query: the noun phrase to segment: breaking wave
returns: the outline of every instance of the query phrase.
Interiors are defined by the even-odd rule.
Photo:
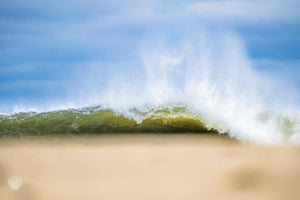
[[[132,70],[127,72],[120,72],[120,66],[115,70],[111,70],[111,74],[101,74],[101,66],[86,67],[83,71],[77,72],[77,80],[71,82],[75,94],[59,105],[46,106],[36,111],[29,108],[21,109],[13,109],[0,115],[0,132],[1,136],[17,135],[77,134],[86,133],[115,133],[122,132],[135,133],[150,132],[161,133],[178,132],[215,133],[226,134],[239,140],[256,143],[270,144],[288,141],[293,142],[300,142],[300,114],[298,93],[278,78],[269,76],[254,68],[252,62],[248,57],[242,40],[234,34],[230,33],[213,34],[207,33],[201,33],[198,37],[192,36],[175,44],[166,42],[151,40],[141,48],[141,59],[137,66],[132,66]]]
[[[58,111],[44,112],[24,112],[8,115],[0,115],[0,135],[3,137],[7,136],[60,135],[73,135],[88,134],[111,133],[179,133],[220,134],[229,134],[243,140],[224,123],[213,123],[206,121],[204,117],[199,113],[186,106],[173,105],[175,106],[148,107],[141,110],[134,108],[130,109],[125,113],[120,112],[98,106],[78,109],[71,109]],[[298,140],[296,133],[300,133],[300,113],[296,113],[287,115],[279,115],[271,111],[258,114],[256,118],[256,124],[262,129],[267,127],[272,128],[277,132],[281,133],[281,140],[291,141]]]

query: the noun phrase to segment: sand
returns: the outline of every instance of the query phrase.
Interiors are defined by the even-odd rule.
[[[179,200],[221,199],[226,200],[245,199],[258,200],[273,199],[300,200],[300,146],[279,145],[275,146],[258,146],[247,144],[242,144],[236,141],[220,137],[193,135],[108,135],[97,137],[26,139],[0,139],[0,200],[84,200],[114,200],[127,199],[133,200],[162,199]],[[23,178],[23,186],[18,190],[13,190],[8,186],[7,179],[13,176],[17,176]]]

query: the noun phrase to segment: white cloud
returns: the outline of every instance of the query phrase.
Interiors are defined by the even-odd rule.
[[[293,6],[295,3],[292,1],[236,1],[205,1],[187,4],[185,8],[185,11],[194,15],[200,18],[212,19],[224,21],[243,22],[257,22],[277,20],[299,20],[298,8],[299,10],[299,2],[298,7]]]
[[[56,1],[51,1],[43,2],[34,0],[22,1],[16,1],[4,2],[2,9],[2,17],[14,17],[21,16],[24,20],[26,17],[39,19],[75,22],[89,21],[93,22],[97,21],[97,24],[103,24],[107,26],[111,24],[134,23],[142,23],[149,22],[162,23],[171,22],[175,23],[184,20],[212,20],[215,22],[227,22],[231,23],[240,22],[246,23],[251,22],[273,22],[274,20],[293,21],[299,21],[300,16],[299,12],[300,2],[296,0],[254,0],[250,1],[232,0],[203,0],[197,1],[191,0],[187,1],[147,0],[142,1],[138,0],[131,0],[123,1],[119,0],[109,1],[97,1],[93,0],[81,1],[68,0]]]

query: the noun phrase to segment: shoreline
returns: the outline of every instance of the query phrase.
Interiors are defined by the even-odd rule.
[[[109,135],[67,138],[63,137],[54,137],[39,139],[26,138],[22,139],[0,139],[0,195],[4,200],[9,199],[23,200],[28,199],[60,199],[64,200],[95,199],[184,199],[275,199],[286,199],[295,200],[300,198],[300,146],[284,145],[268,146],[243,144],[233,139],[211,135],[166,134],[162,135],[153,134],[133,135],[123,134],[119,135]],[[13,176],[18,176],[24,179],[24,184],[20,190],[11,190],[7,184],[7,179]]]

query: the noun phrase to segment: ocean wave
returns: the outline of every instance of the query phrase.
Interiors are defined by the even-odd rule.
[[[212,123],[202,115],[198,111],[187,106],[170,105],[168,106],[156,106],[140,108],[132,108],[125,111],[120,111],[109,108],[98,106],[75,109],[70,109],[47,112],[22,112],[5,115],[0,115],[0,136],[53,135],[68,135],[91,134],[116,133],[196,133],[227,134],[233,137],[243,140],[225,123]],[[257,113],[256,124],[260,129],[275,130],[281,133],[285,141],[293,141],[300,132],[300,113],[295,112],[293,113],[279,114],[275,112],[267,111]]]
[[[71,81],[70,91],[75,91],[69,97],[58,102],[46,99],[39,104],[33,101],[31,105],[16,104],[0,110],[4,114],[0,115],[0,132],[1,136],[16,135],[76,134],[87,133],[91,134],[128,132],[139,133],[147,132],[162,133],[176,132],[215,133],[226,134],[243,142],[249,142],[259,144],[274,144],[288,141],[292,143],[300,143],[300,112],[298,90],[291,86],[285,84],[280,77],[273,77],[252,66],[252,61],[248,56],[243,41],[234,33],[211,34],[204,31],[200,36],[196,35],[170,45],[167,41],[150,41],[141,52],[140,65],[136,66],[130,71],[113,70],[107,74],[102,74],[101,66],[83,67],[83,71],[78,72],[76,80]],[[104,77],[108,80],[103,86]],[[120,65],[118,69],[124,67]]]

